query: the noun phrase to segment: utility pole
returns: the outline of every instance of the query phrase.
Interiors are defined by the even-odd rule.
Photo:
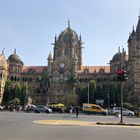
[[[120,96],[121,100],[121,118],[120,122],[122,125],[123,121],[123,92],[122,94],[123,90],[122,87],[123,89],[122,85],[122,81],[120,81],[120,92],[121,96],[120,94],[121,98]],[[122,55],[120,51],[120,68],[122,71]]]
[[[122,82],[120,80],[120,84],[121,96],[121,118],[120,123],[123,124],[123,95],[122,90],[123,92],[122,86]]]
[[[108,111],[110,107],[110,94],[109,96],[110,88],[110,84],[108,84],[108,91],[107,95],[108,103]]]
[[[89,82],[88,84],[88,105],[89,103]]]

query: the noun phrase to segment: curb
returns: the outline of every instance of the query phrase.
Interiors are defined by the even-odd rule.
[[[140,128],[140,124],[134,124],[130,123],[132,124],[124,123],[118,123],[106,122],[98,122],[95,124],[100,125],[115,125],[128,126],[139,126]]]

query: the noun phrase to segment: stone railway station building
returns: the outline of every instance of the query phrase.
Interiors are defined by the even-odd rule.
[[[135,28],[130,35],[128,41],[128,56],[123,48],[122,53],[119,48],[118,52],[112,57],[112,59],[110,62],[110,66],[82,66],[82,41],[81,36],[78,36],[76,32],[70,27],[70,23],[68,23],[68,27],[63,31],[62,31],[58,37],[55,36],[54,43],[53,42],[54,48],[53,55],[50,53],[48,57],[48,66],[25,66],[19,56],[16,51],[6,59],[3,51],[0,55],[0,105],[2,100],[4,89],[5,82],[8,78],[15,84],[18,80],[22,84],[27,81],[28,85],[28,96],[31,102],[35,104],[60,103],[59,102],[63,103],[67,98],[69,94],[73,93],[73,87],[66,82],[72,77],[77,77],[80,84],[75,84],[74,89],[80,86],[87,86],[90,80],[95,80],[98,87],[107,82],[113,81],[117,74],[117,71],[120,67],[120,61],[123,68],[128,71],[128,79],[125,83],[128,95],[134,99],[136,98],[139,105],[140,105],[140,17],[135,31]]]

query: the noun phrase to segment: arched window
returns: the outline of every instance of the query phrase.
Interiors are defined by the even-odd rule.
[[[15,81],[17,81],[17,77],[15,75],[14,80]]]
[[[57,71],[56,70],[53,74],[53,81],[55,82],[59,81],[59,72]]]
[[[68,55],[68,48],[65,48],[64,51],[64,55]]]
[[[10,79],[12,82],[14,78],[13,79],[13,74]]]
[[[71,74],[69,71],[66,71],[64,74],[64,80],[66,81],[70,78]]]

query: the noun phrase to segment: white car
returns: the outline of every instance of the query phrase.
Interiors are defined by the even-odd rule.
[[[43,112],[48,113],[52,113],[52,109],[49,108],[43,105],[40,105],[36,106],[34,111],[36,112],[34,113],[39,113]]]
[[[3,110],[3,106],[0,106],[0,110]]]
[[[135,116],[135,113],[134,112],[129,110],[129,109],[123,107],[122,112],[123,115],[126,116]],[[121,114],[121,107],[113,107],[113,109],[109,112],[112,114],[116,115]]]

